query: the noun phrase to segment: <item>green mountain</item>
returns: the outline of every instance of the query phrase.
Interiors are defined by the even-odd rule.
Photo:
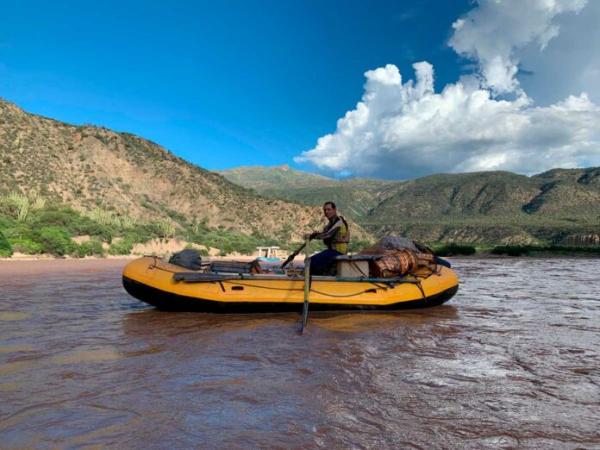
[[[450,241],[470,243],[529,244],[600,245],[600,168],[574,169],[556,169],[530,177],[507,172],[488,172],[457,174],[440,174],[407,181],[389,181],[362,179],[339,180],[316,178],[312,175],[286,168],[286,175],[277,173],[284,180],[277,185],[270,183],[271,175],[262,177],[262,173],[281,172],[279,168],[243,168],[231,170],[237,172],[236,182],[244,186],[253,186],[262,194],[296,201],[311,205],[318,205],[329,198],[337,202],[339,209],[375,235],[400,234],[431,242]],[[311,186],[301,185],[295,187],[295,179],[309,179]],[[229,171],[222,171],[223,175],[230,179]]]
[[[286,165],[275,167],[262,167],[258,166],[240,167],[218,172],[232,182],[251,189],[264,196],[292,201],[303,204],[320,206],[327,201],[335,202],[342,214],[356,221],[360,221],[366,217],[371,209],[375,207],[388,196],[388,190],[396,186],[398,182],[374,179],[355,178],[339,180],[292,169]]]
[[[245,166],[217,172],[226,177],[229,181],[242,186],[253,189],[258,192],[285,190],[290,187],[297,188],[309,188],[316,184],[320,186],[335,186],[336,180],[328,178],[324,176],[299,171],[291,169],[287,164],[275,167],[253,166]]]

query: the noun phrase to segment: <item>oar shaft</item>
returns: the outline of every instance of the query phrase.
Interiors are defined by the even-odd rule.
[[[310,283],[310,264],[311,262],[309,254],[309,244],[310,240],[307,239],[304,246],[305,252],[305,262],[304,273],[305,277],[304,282],[304,298],[302,319],[302,323],[300,332],[303,333],[304,329],[307,325],[309,305]]]
[[[281,266],[281,269],[284,269],[302,250],[306,245],[306,243],[305,243],[300,247],[287,258]]]

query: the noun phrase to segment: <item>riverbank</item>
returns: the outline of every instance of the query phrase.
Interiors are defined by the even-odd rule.
[[[444,257],[477,258],[489,259],[521,257],[541,258],[574,257],[600,257],[600,247],[523,246],[492,246],[479,247],[464,245],[448,245],[446,246],[433,248],[436,255]],[[41,254],[31,255],[19,253],[15,253],[10,257],[0,258],[0,262],[35,261],[81,261],[128,260],[135,259],[145,255],[139,254],[92,256],[86,256],[81,258],[69,256],[56,256],[49,254]],[[257,256],[237,254],[219,256],[202,256],[211,259],[247,261],[253,260]],[[169,257],[172,252],[155,255],[159,257]],[[301,260],[305,256],[299,255],[296,259]]]
[[[117,255],[95,256],[88,256],[80,258],[68,256],[56,256],[48,254],[29,255],[19,254],[12,255],[14,256],[4,258],[0,258],[0,262],[11,262],[20,261],[24,262],[39,261],[91,261],[114,260],[124,260],[128,261],[149,255],[136,254],[134,255]],[[238,260],[242,261],[246,260],[250,261],[256,259],[256,256],[242,255],[225,255],[227,256],[201,257],[212,260],[214,259],[223,260]],[[154,255],[160,258],[164,258],[169,256],[172,254],[166,254],[162,255]]]
[[[74,259],[49,258],[33,260],[17,259],[9,259],[5,258],[0,261],[0,278],[9,278],[15,275],[23,276],[36,275],[43,273],[62,273],[71,271],[84,272],[88,273],[102,271],[124,267],[131,259],[123,258],[96,258]]]
[[[4,277],[8,278],[12,275],[33,275],[43,273],[54,273],[74,271],[79,271],[89,272],[102,271],[124,267],[129,262],[133,259],[140,257],[139,255],[110,256],[105,258],[99,257],[71,258],[67,257],[63,258],[53,257],[49,255],[36,255],[36,257],[24,258],[0,258],[0,277]],[[225,256],[214,259],[225,260],[253,260],[255,257],[247,256]]]
[[[450,243],[452,244],[433,246],[434,252],[439,256],[461,256],[494,257],[505,256],[514,257],[521,256],[544,257],[569,257],[582,256],[589,257],[600,256],[600,246],[588,246],[584,247],[549,245],[480,245],[458,244]]]

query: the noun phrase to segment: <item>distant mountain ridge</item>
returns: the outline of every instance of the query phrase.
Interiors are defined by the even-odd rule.
[[[503,171],[456,174],[439,174],[406,181],[390,181],[366,179],[337,180],[320,177],[287,168],[284,172],[279,168],[253,168],[246,167],[219,172],[229,179],[265,195],[296,201],[309,205],[318,205],[327,200],[337,201],[340,210],[377,236],[391,233],[407,235],[429,241],[456,241],[476,243],[489,242],[511,244],[549,243],[571,245],[600,244],[600,168],[570,169],[554,169],[531,177]],[[310,186],[293,184],[295,179],[310,179]],[[270,183],[275,177],[277,173],[278,184]]]
[[[340,205],[345,214],[357,221],[367,215],[369,211],[387,197],[387,191],[398,184],[394,181],[363,178],[351,178],[340,180],[292,169],[286,165],[273,167],[249,166],[235,168],[218,172],[230,181],[237,184],[254,190],[258,193],[268,197],[284,199],[304,204],[319,205],[326,201],[334,201]]]
[[[81,212],[97,210],[142,222],[166,221],[177,229],[188,230],[192,228],[230,230],[260,239],[264,236],[274,237],[279,242],[298,241],[304,231],[318,229],[322,224],[321,204],[328,200],[335,201],[344,215],[354,221],[353,240],[368,240],[387,234],[400,234],[430,242],[453,241],[480,243],[547,243],[571,245],[600,245],[600,168],[572,169],[555,169],[530,177],[507,172],[489,172],[458,174],[440,174],[407,181],[396,181],[356,178],[340,180],[294,170],[285,165],[275,168],[245,167],[214,173],[179,158],[155,143],[128,133],[120,133],[101,127],[72,125],[25,112],[15,105],[0,99],[0,196],[14,192],[37,193],[47,199],[62,202]]]

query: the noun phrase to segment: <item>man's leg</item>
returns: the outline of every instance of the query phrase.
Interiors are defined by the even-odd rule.
[[[328,275],[331,269],[335,262],[335,258],[341,254],[339,251],[327,249],[311,257],[311,273],[315,275]]]

